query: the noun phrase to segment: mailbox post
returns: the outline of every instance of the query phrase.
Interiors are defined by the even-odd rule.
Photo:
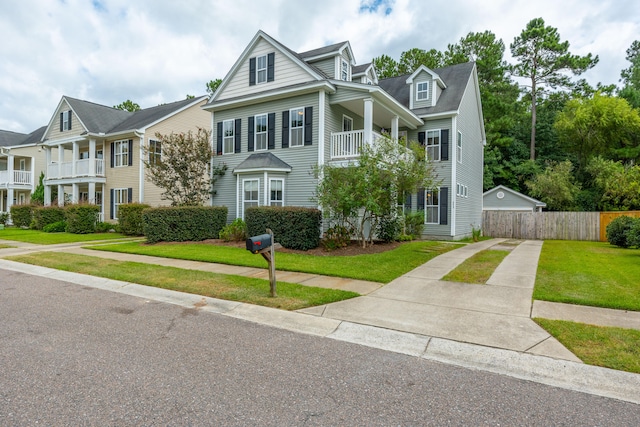
[[[268,264],[269,268],[270,292],[270,297],[276,297],[276,281],[275,258],[275,250],[276,246],[281,247],[280,245],[274,242],[273,233],[271,229],[266,229],[268,234],[265,234],[251,237],[246,240],[246,249],[255,254],[261,254]]]

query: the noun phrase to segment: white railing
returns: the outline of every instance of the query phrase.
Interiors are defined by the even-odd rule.
[[[5,184],[10,184],[8,185],[14,184],[31,185],[33,181],[32,179],[33,175],[31,171],[14,170],[12,179],[10,179],[9,171],[0,171],[0,183]]]
[[[331,159],[345,159],[356,158],[360,156],[363,147],[365,143],[364,138],[364,130],[354,130],[356,131],[334,132],[331,135]],[[373,139],[374,141],[382,135],[372,132]]]
[[[77,177],[90,176],[90,159],[76,160],[75,165],[76,170],[73,174],[73,166],[74,162],[69,162],[57,163],[53,162],[47,165],[47,179],[72,178]],[[104,159],[94,159],[95,163],[95,176],[104,176]]]

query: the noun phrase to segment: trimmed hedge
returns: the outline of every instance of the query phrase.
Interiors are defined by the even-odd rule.
[[[67,224],[66,231],[70,233],[79,234],[84,234],[95,233],[96,229],[96,225],[100,211],[100,206],[93,204],[74,204],[68,205],[64,208]]]
[[[31,227],[38,230],[43,230],[45,226],[62,221],[65,221],[65,208],[57,206],[47,206],[45,207],[35,207],[33,210],[33,218],[32,222]]]
[[[144,235],[144,231],[142,213],[144,209],[150,208],[148,204],[135,203],[126,204],[120,205],[118,209],[118,219],[119,229],[122,234],[136,236],[140,236]]]
[[[320,232],[322,215],[319,209],[298,207],[251,207],[246,210],[245,215],[245,221],[247,225],[247,230],[249,237],[266,233],[266,229],[269,228],[273,231],[275,241],[281,244],[285,248],[301,250],[306,250],[313,249],[319,246],[320,242]]]
[[[33,211],[35,207],[34,205],[14,205],[10,207],[11,220],[13,225],[17,227],[29,227],[33,219]]]
[[[167,207],[151,208],[143,210],[142,215],[144,234],[150,244],[162,241],[199,241],[218,238],[220,232],[226,223],[228,208],[224,206],[220,207]]]
[[[49,233],[65,232],[67,227],[67,225],[65,221],[60,221],[58,222],[46,225],[43,229],[44,232]]]

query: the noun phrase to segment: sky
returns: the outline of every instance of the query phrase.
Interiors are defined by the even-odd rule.
[[[482,2],[474,0],[184,0],[1,0],[0,8],[0,129],[26,133],[48,124],[63,95],[111,106],[130,99],[144,108],[183,99],[188,95],[206,95],[206,82],[226,75],[258,30],[262,30],[294,51],[301,52],[349,40],[358,64],[370,62],[372,58],[386,54],[397,60],[402,52],[411,48],[443,50],[471,32],[491,31],[506,44],[505,59],[512,62],[508,46],[532,18],[543,18],[546,24],[558,29],[561,39],[569,41],[571,53],[599,55],[600,63],[583,75],[592,85],[618,83],[621,70],[628,67],[626,51],[634,40],[640,39],[640,2],[636,0],[493,0]]]

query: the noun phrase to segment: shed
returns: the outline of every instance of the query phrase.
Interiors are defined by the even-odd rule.
[[[488,210],[513,211],[526,212],[541,212],[542,208],[546,207],[546,203],[540,201],[525,195],[502,185],[499,185],[483,193],[483,211]]]

